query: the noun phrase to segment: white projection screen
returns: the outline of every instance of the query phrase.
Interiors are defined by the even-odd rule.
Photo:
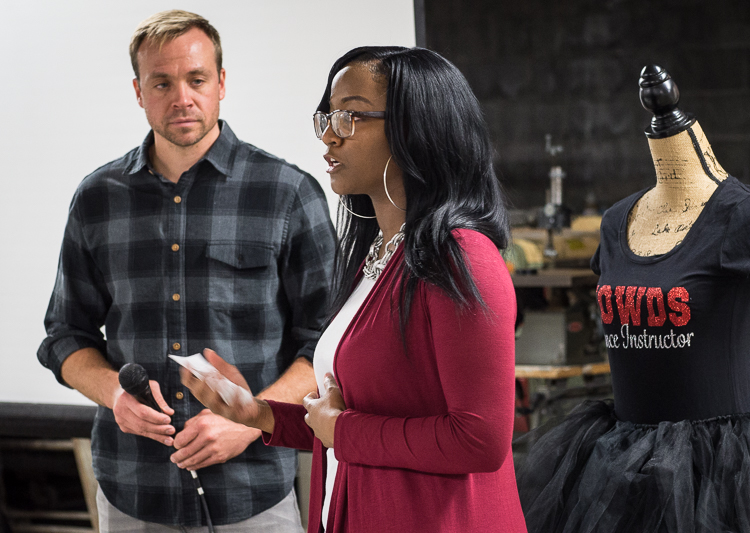
[[[2,61],[3,71],[0,142],[3,166],[0,217],[0,402],[15,402],[87,405],[92,403],[77,392],[63,387],[37,362],[36,351],[45,334],[43,320],[53,286],[62,236],[70,200],[78,183],[90,172],[139,145],[149,129],[143,111],[135,101],[128,51],[129,38],[139,22],[157,11],[175,8],[196,12],[207,18],[221,33],[228,88],[220,113],[239,137],[299,166],[317,178],[328,195],[333,214],[335,206],[322,157],[323,145],[314,137],[311,116],[320,100],[331,64],[348,49],[366,44],[415,46],[414,0],[229,0],[168,2],[160,0],[3,1]]]

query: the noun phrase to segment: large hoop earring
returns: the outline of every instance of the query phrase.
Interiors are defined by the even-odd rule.
[[[339,202],[344,209],[353,215],[360,218],[365,219],[373,219],[378,218],[375,216],[366,216],[358,214],[353,211],[345,204],[343,200],[343,196],[339,196]]]
[[[391,197],[387,188],[386,178],[388,166],[392,158],[392,156],[390,156],[386,164],[385,169],[383,175],[383,180],[385,192],[387,196],[387,197],[393,206],[400,210],[404,212],[407,210],[400,207],[396,204],[395,203]]]

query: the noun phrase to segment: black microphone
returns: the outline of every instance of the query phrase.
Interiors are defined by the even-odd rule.
[[[119,382],[124,391],[132,395],[141,403],[161,413],[162,411],[153,396],[150,386],[147,372],[144,367],[136,363],[127,363],[119,370]]]
[[[141,403],[159,412],[163,412],[153,397],[149,382],[147,371],[140,365],[136,363],[127,363],[119,370],[119,382],[124,391],[132,395]],[[196,472],[190,471],[191,476],[193,479],[206,516],[207,526],[209,533],[213,533],[214,529],[202,486]]]

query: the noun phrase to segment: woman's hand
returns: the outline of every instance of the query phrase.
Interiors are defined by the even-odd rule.
[[[320,399],[315,391],[307,395],[303,400],[303,404],[308,413],[305,416],[305,421],[314,432],[315,436],[319,439],[326,448],[334,448],[334,436],[335,424],[338,417],[346,408],[339,388],[335,381],[334,377],[330,373],[326,375],[324,382],[324,394]]]
[[[184,368],[180,368],[181,381],[202,404],[209,408],[212,412],[237,423],[256,428],[272,433],[274,424],[272,414],[266,402],[254,398],[246,381],[237,368],[226,362],[214,350],[204,349],[203,355],[219,372],[223,376],[246,391],[248,394],[243,394],[229,406],[223,399],[219,393],[213,390],[205,383],[194,376],[191,372]]]

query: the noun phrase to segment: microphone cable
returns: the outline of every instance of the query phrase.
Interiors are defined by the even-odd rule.
[[[206,519],[208,532],[211,533],[215,533],[207,503],[203,489],[199,478],[196,471],[192,470],[191,469],[190,473],[199,496]]]
[[[136,363],[127,363],[120,369],[118,377],[120,384],[124,391],[130,394],[134,397],[141,403],[159,412],[163,412],[154,399],[150,387],[147,371],[140,365]],[[215,533],[209,510],[205,496],[205,492],[196,471],[192,470],[190,473],[204,512],[209,533]]]

